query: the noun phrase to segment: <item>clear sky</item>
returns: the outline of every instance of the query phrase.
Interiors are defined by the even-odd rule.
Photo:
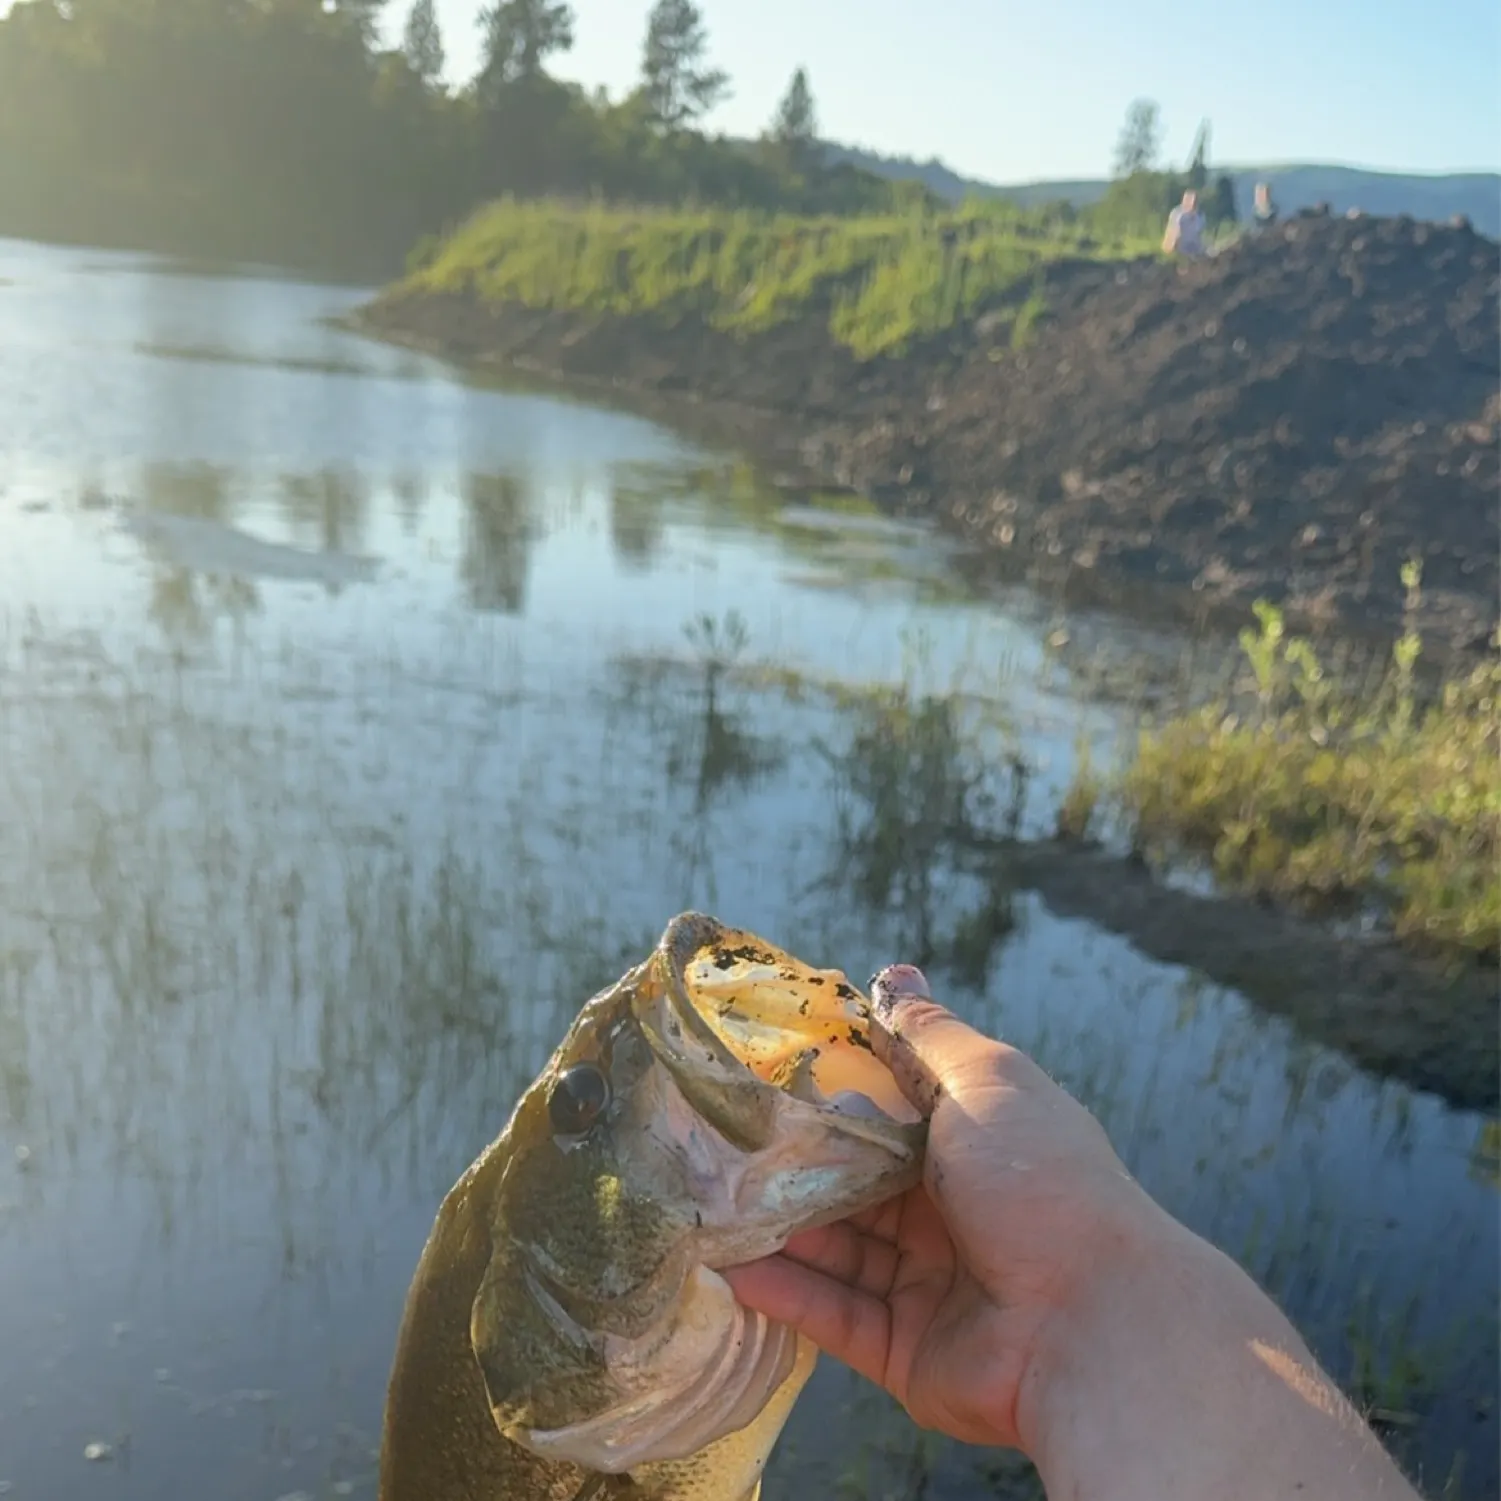
[[[1160,101],[1169,157],[1185,157],[1200,118],[1212,119],[1212,158],[1228,165],[1317,160],[1400,170],[1496,169],[1501,163],[1501,4],[1496,0],[998,0],[700,0],[715,63],[730,72],[735,93],[708,121],[710,128],[738,134],[760,131],[796,65],[807,66],[825,137],[923,159],[935,155],[967,175],[1003,182],[1104,175],[1126,106],[1138,94]],[[576,46],[554,71],[619,95],[635,81],[649,0],[574,0]],[[477,63],[479,0],[436,0],[453,77],[468,78]],[[390,31],[398,32],[410,0],[388,0]]]

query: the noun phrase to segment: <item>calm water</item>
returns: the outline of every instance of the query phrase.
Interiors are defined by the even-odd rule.
[[[863,523],[819,530],[741,465],[618,412],[466,384],[442,365],[320,326],[363,294],[275,279],[211,278],[107,253],[0,244],[0,1490],[19,1500],[372,1496],[380,1407],[402,1295],[440,1195],[490,1137],[585,995],[643,953],[672,912],[700,906],[859,977],[922,946],[948,999],[1035,1054],[1099,1112],[1136,1171],[1177,1213],[1230,1249],[1285,1300],[1343,1379],[1371,1371],[1436,1492],[1459,1454],[1465,1496],[1496,1493],[1496,1204],[1487,1123],[1355,1070],[1230,994],[1005,889],[940,844],[891,872],[878,859],[894,793],[913,796],[911,766],[893,772],[865,711],[819,689],[827,678],[972,688],[977,730],[1037,762],[1025,822],[1041,828],[1082,736],[1107,749],[1119,725],[1046,663],[1059,621],[1043,601],[973,602],[946,577],[941,544]],[[995,1493],[994,1456],[919,1443],[870,1391],[827,1363],[790,1427],[766,1493],[965,1497]],[[743,670],[706,695],[704,663],[730,641]],[[920,786],[948,775],[935,752]]]

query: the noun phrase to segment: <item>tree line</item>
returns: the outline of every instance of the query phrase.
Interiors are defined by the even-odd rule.
[[[482,62],[474,77],[456,88],[444,84],[444,44],[432,0],[413,0],[394,48],[380,42],[385,0],[19,0],[0,24],[0,232],[388,274],[418,239],[450,225],[481,201],[507,194],[600,197],[617,202],[684,202],[834,212],[862,212],[903,196],[896,186],[850,167],[826,168],[818,151],[816,111],[807,74],[799,68],[760,140],[740,143],[703,134],[702,117],[729,92],[728,76],[711,62],[706,27],[693,0],[658,0],[647,21],[638,85],[621,99],[559,80],[548,69],[574,42],[574,17],[566,0],[498,0],[481,13]]]
[[[621,98],[556,78],[550,70],[573,46],[576,22],[568,0],[496,0],[480,13],[481,62],[474,76],[454,88],[445,83],[445,47],[432,0],[411,0],[394,47],[381,42],[387,0],[18,0],[0,23],[0,233],[301,265],[384,278],[481,202],[513,193],[641,204],[697,204],[842,214],[937,205],[924,187],[825,162],[809,75],[798,67],[759,140],[737,141],[705,134],[702,120],[730,92],[695,0],[657,0],[646,21],[637,84]],[[1158,171],[1156,105],[1137,103],[1123,135],[1116,183],[1095,216],[1106,234],[1150,232],[1187,181],[1207,181],[1207,132],[1186,175]],[[1212,182],[1206,205],[1211,223],[1234,213]]]

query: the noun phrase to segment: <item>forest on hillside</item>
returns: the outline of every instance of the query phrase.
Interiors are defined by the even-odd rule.
[[[382,43],[387,0],[19,0],[0,24],[0,234],[290,264],[382,278],[399,270],[412,246],[457,225],[479,203],[506,195],[834,214],[927,210],[937,202],[921,183],[895,181],[825,160],[810,79],[792,67],[786,92],[758,140],[736,141],[704,133],[703,118],[732,88],[693,0],[656,0],[642,38],[638,84],[621,99],[557,79],[550,70],[573,45],[576,21],[566,0],[497,0],[481,13],[482,63],[474,77],[453,88],[444,80],[444,46],[432,0],[412,0],[393,48]],[[1114,233],[1159,218],[1180,187],[1177,175],[1155,171],[1149,118],[1144,146],[1113,198],[1095,209]],[[1233,203],[1214,202],[1210,218],[1233,215]]]

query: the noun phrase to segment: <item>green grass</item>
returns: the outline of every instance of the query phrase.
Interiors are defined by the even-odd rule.
[[[1373,686],[1359,692],[1333,682],[1308,640],[1286,634],[1280,612],[1260,602],[1258,629],[1242,632],[1241,643],[1256,680],[1255,704],[1243,713],[1222,700],[1145,731],[1116,791],[1139,843],[1209,856],[1219,877],[1231,886],[1326,913],[1374,908],[1385,914],[1396,934],[1416,947],[1496,961],[1501,924],[1501,660],[1495,655],[1442,683],[1436,695],[1418,694],[1414,674],[1422,643],[1410,629],[1397,643],[1388,669]],[[1415,603],[1418,572],[1411,566],[1404,575]]]
[[[1035,278],[1047,262],[1065,257],[1116,258],[1153,249],[1144,241],[1094,238],[1088,226],[969,207],[949,214],[912,213],[851,218],[807,217],[707,210],[641,210],[503,201],[480,210],[445,243],[422,245],[398,291],[465,291],[491,302],[598,313],[702,319],[717,329],[748,336],[809,315],[823,320],[833,337],[861,358],[903,351],[914,339],[955,327],[989,306],[1012,299],[1019,303],[1013,339],[1019,347],[1030,339],[1046,307]]]

